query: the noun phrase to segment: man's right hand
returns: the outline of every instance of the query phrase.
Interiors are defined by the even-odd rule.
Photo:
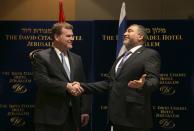
[[[67,83],[67,88],[68,92],[74,96],[80,96],[84,91],[85,90],[81,87],[79,82],[75,82],[71,83]]]

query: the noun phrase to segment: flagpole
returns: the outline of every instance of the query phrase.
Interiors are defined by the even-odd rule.
[[[113,131],[113,125],[111,125],[111,131]]]

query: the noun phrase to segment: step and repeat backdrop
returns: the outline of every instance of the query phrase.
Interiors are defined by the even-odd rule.
[[[194,21],[184,20],[129,20],[128,25],[136,23],[144,25],[146,27],[148,34],[148,40],[145,44],[145,46],[156,50],[160,53],[162,64],[160,76],[160,87],[157,91],[153,93],[152,100],[152,104],[154,123],[153,131],[193,131],[194,101],[194,29]],[[34,131],[33,117],[33,113],[36,94],[37,89],[32,78],[32,73],[30,60],[29,56],[36,50],[48,48],[52,45],[50,34],[51,32],[51,28],[55,21],[0,21],[0,131]],[[83,59],[85,72],[87,77],[87,82],[99,81],[105,79],[110,69],[112,64],[116,58],[116,46],[118,21],[100,20],[98,21],[69,21],[74,27],[75,40],[74,42],[72,51],[80,55]],[[92,111],[90,116],[91,120],[87,127],[79,129],[83,131],[108,131],[107,120],[107,94],[99,94],[97,95],[93,95]]]

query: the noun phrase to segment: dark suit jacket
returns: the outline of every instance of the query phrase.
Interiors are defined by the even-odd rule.
[[[34,80],[38,88],[35,109],[34,117],[35,123],[44,124],[48,124],[59,125],[64,124],[67,115],[69,110],[69,104],[70,98],[72,103],[73,116],[77,127],[79,126],[80,118],[80,102],[81,102],[82,102],[82,110],[81,108],[82,113],[89,113],[90,106],[89,103],[89,99],[86,98],[86,96],[83,96],[81,100],[84,100],[80,101],[80,99],[80,97],[76,97],[69,95],[69,94],[66,89],[67,82],[76,81],[84,81],[85,78],[83,68],[81,57],[69,51],[68,55],[70,63],[71,73],[71,80],[69,80],[62,64],[54,49],[55,48],[51,48],[40,51],[34,55],[34,59],[32,63],[33,73]]]
[[[94,83],[84,84],[82,85],[86,91],[93,92],[102,92],[109,91],[108,112],[109,119],[112,123],[125,126],[139,128],[148,128],[152,127],[151,99],[151,94],[159,85],[160,60],[159,54],[154,50],[143,47],[141,47],[132,54],[127,60],[124,64],[119,74],[117,76],[115,73],[115,66],[122,56],[115,61],[110,71],[110,75],[108,80],[98,82]],[[132,80],[138,80],[143,74],[147,74],[146,80],[144,85],[142,89],[134,89],[128,87],[128,82]]]

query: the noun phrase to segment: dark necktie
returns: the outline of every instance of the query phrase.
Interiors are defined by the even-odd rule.
[[[129,51],[126,51],[128,52],[125,52],[124,56],[123,56],[121,61],[117,68],[116,76],[117,75],[120,73],[120,72],[122,68],[122,67],[127,59],[128,57],[127,56],[133,52]]]
[[[65,60],[64,54],[63,53],[59,54],[61,55],[62,63],[68,77],[70,80],[70,71]]]

